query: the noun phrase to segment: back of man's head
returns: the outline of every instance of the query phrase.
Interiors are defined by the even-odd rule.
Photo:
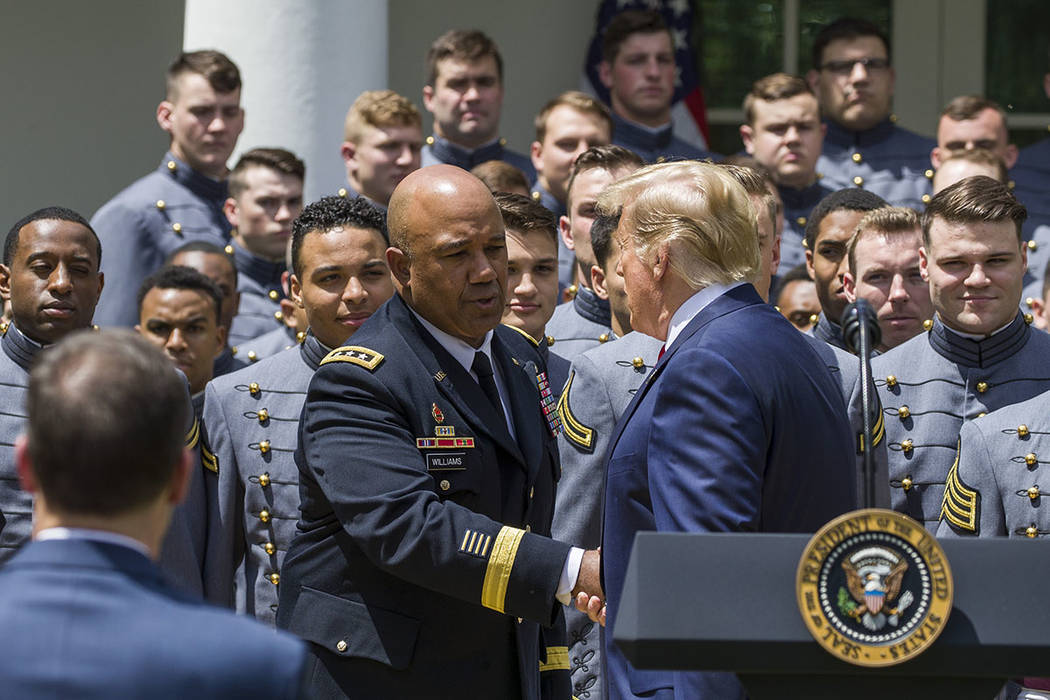
[[[114,329],[99,332],[83,331],[72,335],[44,353],[30,374],[28,396],[28,451],[37,483],[51,511],[71,515],[116,516],[148,506],[169,486],[183,449],[189,410],[184,382],[172,368],[171,361],[134,332]]]
[[[1027,209],[1016,198],[1007,186],[987,176],[979,175],[966,178],[946,188],[935,195],[928,204],[921,217],[924,247],[930,248],[930,227],[937,217],[952,224],[995,223],[1009,220],[1015,225],[1019,247],[1022,240],[1021,228],[1027,217]]]

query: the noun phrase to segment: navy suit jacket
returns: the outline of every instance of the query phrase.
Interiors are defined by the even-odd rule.
[[[158,570],[143,554],[121,545],[76,539],[28,543],[0,572],[0,696],[32,700],[40,698],[301,698],[305,651],[301,642],[248,619],[203,604],[167,586]]]
[[[665,353],[622,416],[613,438],[607,463],[603,539],[603,586],[607,596],[609,630],[614,629],[628,560],[636,531],[706,532],[812,532],[832,518],[856,507],[854,459],[842,391],[809,343],[748,285],[741,285],[718,297],[693,318]],[[733,674],[635,670],[606,636],[607,682],[611,698],[657,697],[729,699],[743,697],[743,689]],[[703,601],[685,602],[683,614],[704,615]]]

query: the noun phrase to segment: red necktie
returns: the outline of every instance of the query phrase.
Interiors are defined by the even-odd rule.
[[[657,362],[659,362],[662,358],[664,354],[666,349],[666,345],[662,345],[659,352]]]

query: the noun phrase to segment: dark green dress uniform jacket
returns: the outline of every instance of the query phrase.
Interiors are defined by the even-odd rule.
[[[563,608],[554,597],[571,546],[549,539],[559,467],[555,438],[556,416],[544,412],[553,407],[537,350],[516,331],[498,326],[492,341],[493,363],[503,378],[516,440],[472,376],[425,330],[399,295],[377,311],[352,338],[353,345],[336,349],[325,359],[312,379],[301,422],[296,460],[300,470],[301,519],[281,574],[277,625],[309,640],[314,663],[313,693],[356,698],[568,698],[569,686]]]

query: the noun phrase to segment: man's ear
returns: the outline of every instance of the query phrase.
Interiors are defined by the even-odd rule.
[[[542,168],[542,159],[541,159],[543,147],[539,141],[533,141],[530,147],[530,157],[533,167],[539,172]]]
[[[4,301],[10,301],[11,275],[11,269],[6,265],[0,264],[0,297],[2,297]]]
[[[159,126],[166,132],[170,133],[173,129],[173,115],[175,107],[174,104],[166,100],[159,102],[156,112],[156,118]]]
[[[847,270],[843,275],[843,290],[846,297],[849,302],[852,303],[856,301],[856,292],[855,281],[852,274]]]
[[[356,156],[356,145],[348,141],[344,141],[340,147],[340,153],[345,163],[349,164]]]
[[[929,260],[924,246],[920,246],[919,250],[920,262],[920,274],[925,283],[929,283],[929,272],[928,268]]]
[[[422,92],[423,96],[423,103],[426,110],[433,113],[433,108],[432,104],[434,95],[434,88],[430,85],[425,85]]]
[[[1019,154],[1017,146],[1013,144],[1008,144],[1004,160],[1005,165],[1008,170],[1014,167],[1017,161]]]
[[[753,129],[750,125],[744,124],[739,127],[740,136],[746,152],[750,155],[754,155]]]
[[[609,294],[606,285],[606,276],[603,268],[596,264],[591,266],[591,281],[592,289],[599,298],[605,300],[609,299]]]
[[[400,287],[405,287],[409,286],[411,281],[410,260],[408,256],[401,249],[391,246],[386,250],[386,258],[388,265],[396,283]]]
[[[227,220],[235,230],[238,226],[237,206],[235,198],[229,197],[224,202],[222,208],[224,214]]]
[[[559,232],[562,240],[569,250],[575,250],[574,241],[572,234],[569,216],[563,215],[559,219],[558,224]]]
[[[293,273],[288,278],[288,296],[297,307],[303,308],[302,293],[302,287],[297,276]]]
[[[216,338],[218,342],[218,347],[214,357],[217,357],[223,353],[225,349],[228,330],[224,325],[216,325]]]
[[[931,151],[930,157],[930,161],[933,168],[935,170],[939,169],[942,163],[942,154],[941,150],[939,146],[935,146]]]
[[[806,73],[806,80],[814,94],[819,95],[819,71],[812,69]]]
[[[813,253],[808,247],[805,251],[805,260],[806,270],[808,275],[811,280],[815,281],[815,275],[813,265]]]
[[[612,66],[608,62],[603,60],[599,65],[599,78],[602,84],[608,89],[612,89]]]

